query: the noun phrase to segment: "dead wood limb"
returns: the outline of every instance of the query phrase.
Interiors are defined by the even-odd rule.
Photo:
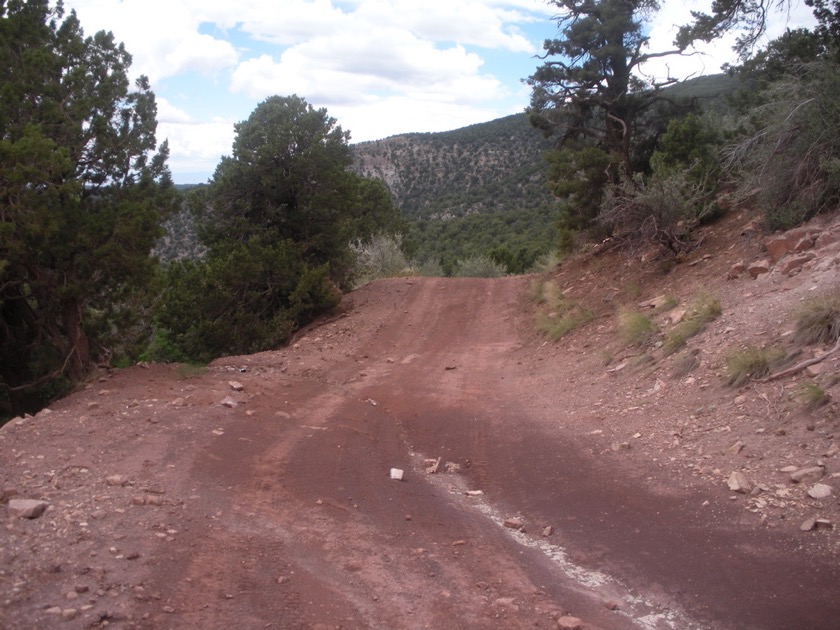
[[[840,339],[839,337],[833,348],[821,355],[801,362],[791,367],[774,374],[772,374],[758,381],[764,383],[798,373],[802,370],[812,365],[819,363],[840,350]]]

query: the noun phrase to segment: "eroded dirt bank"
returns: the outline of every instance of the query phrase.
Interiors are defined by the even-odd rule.
[[[713,430],[729,418],[720,384],[681,389],[678,381],[662,392],[650,374],[605,372],[597,328],[560,348],[533,336],[527,279],[410,279],[380,281],[350,294],[344,314],[301,335],[286,350],[218,360],[204,374],[188,375],[173,366],[136,367],[113,373],[35,417],[12,422],[0,431],[0,477],[6,497],[44,499],[50,507],[35,520],[6,516],[0,540],[0,625],[4,628],[88,627],[165,628],[555,628],[563,615],[581,618],[584,628],[832,628],[840,614],[837,536],[833,530],[802,534],[793,522],[762,526],[722,484],[731,462],[668,452],[674,426]],[[388,477],[392,467],[405,471],[402,482]],[[694,409],[721,406],[698,416]],[[440,458],[436,474],[425,470]]]

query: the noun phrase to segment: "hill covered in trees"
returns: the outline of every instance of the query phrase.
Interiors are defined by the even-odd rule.
[[[528,123],[527,116],[523,113],[447,132],[406,134],[354,145],[355,169],[365,176],[382,179],[391,191],[404,216],[409,219],[445,219],[479,213],[500,212],[549,205],[553,200],[546,186],[543,152],[550,147],[550,141]]]

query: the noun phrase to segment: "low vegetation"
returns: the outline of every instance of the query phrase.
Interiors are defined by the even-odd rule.
[[[815,383],[811,382],[801,383],[799,390],[799,396],[802,402],[805,406],[807,410],[812,411],[816,410],[826,405],[831,401],[831,397],[825,390]]]
[[[671,374],[676,379],[682,378],[687,376],[701,364],[700,351],[696,349],[690,351],[686,351],[679,354],[674,357]]]
[[[637,311],[624,308],[618,312],[618,328],[620,337],[625,344],[633,346],[642,346],[648,344],[654,337],[658,331],[657,327],[654,323],[651,318]]]
[[[410,266],[403,252],[402,243],[402,236],[398,234],[392,235],[379,233],[366,240],[358,240],[351,244],[351,250],[355,258],[353,274],[356,286],[362,285],[378,278],[391,277],[410,273]]]
[[[831,293],[811,299],[798,311],[795,330],[795,339],[801,343],[810,344],[834,344],[840,337],[840,293]]]
[[[782,364],[788,354],[783,349],[776,347],[761,348],[753,346],[731,352],[726,358],[726,368],[727,382],[730,386],[737,387],[752,379],[761,379],[770,374],[772,370]]]
[[[566,297],[556,283],[549,281],[534,280],[531,286],[532,299],[543,307],[537,315],[537,329],[551,339],[556,341],[583,325],[591,321],[594,317],[593,313],[573,300]]]
[[[671,354],[683,348],[688,340],[701,332],[707,324],[721,315],[722,309],[719,300],[708,294],[701,294],[688,308],[682,320],[668,332],[664,341],[663,348],[666,354]]]
[[[467,277],[490,278],[500,277],[506,275],[506,268],[502,265],[495,261],[489,256],[481,254],[477,254],[457,262],[454,272],[454,276],[459,277]]]

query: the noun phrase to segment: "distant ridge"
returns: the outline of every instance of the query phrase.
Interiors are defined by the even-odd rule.
[[[477,213],[491,213],[529,209],[550,204],[553,200],[545,185],[545,170],[542,156],[551,143],[529,124],[526,115],[522,113],[450,131],[434,133],[410,133],[354,145],[355,169],[359,174],[384,180],[406,217],[411,219],[459,217]]]

